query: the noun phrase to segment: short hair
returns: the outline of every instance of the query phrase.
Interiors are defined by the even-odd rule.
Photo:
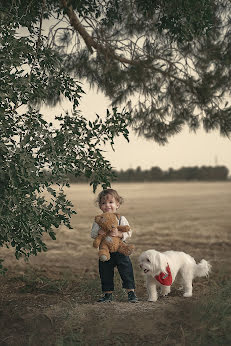
[[[109,188],[108,189],[104,189],[104,190],[100,192],[96,200],[96,202],[98,205],[102,205],[101,204],[104,198],[108,195],[110,195],[114,197],[117,203],[122,204],[124,200],[123,199],[118,193],[116,190]]]

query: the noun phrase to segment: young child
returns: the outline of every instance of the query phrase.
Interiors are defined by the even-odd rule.
[[[123,283],[122,287],[127,289],[128,295],[128,301],[134,303],[138,301],[134,291],[135,287],[134,277],[132,264],[130,258],[118,252],[110,253],[111,257],[110,260],[103,262],[99,260],[99,272],[101,281],[102,291],[104,292],[104,296],[97,301],[100,302],[108,302],[112,301],[112,293],[114,290],[114,268],[117,267],[119,273]],[[98,195],[97,202],[102,212],[108,212],[115,213],[123,202],[123,199],[118,194],[116,190],[110,189],[105,189]],[[110,236],[119,236],[123,241],[131,237],[132,231],[122,233],[116,229],[110,233]],[[100,228],[97,223],[94,222],[91,231],[91,237],[96,238],[100,234],[105,234]],[[129,225],[128,222],[124,216],[120,216],[119,225]]]

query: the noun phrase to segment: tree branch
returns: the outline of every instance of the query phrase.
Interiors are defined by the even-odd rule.
[[[42,8],[40,18],[40,22],[39,31],[37,45],[36,53],[36,57],[37,57],[39,48],[40,47],[41,39],[42,26],[43,20],[43,16],[46,5],[46,0],[43,0],[42,3]]]
[[[89,34],[80,21],[77,16],[71,5],[69,5],[67,0],[60,0],[63,8],[64,8],[69,18],[70,24],[73,26],[74,30],[78,32],[83,39],[87,47],[91,54],[93,54],[93,48],[98,52],[102,53],[106,58],[110,57],[115,60],[123,64],[134,65],[134,66],[142,64],[145,68],[151,68],[157,72],[169,78],[172,78],[188,86],[192,87],[191,83],[189,83],[185,80],[173,74],[166,70],[162,70],[162,69],[155,66],[150,66],[151,59],[141,59],[137,60],[129,59],[121,55],[117,55],[113,49],[109,45],[105,46],[99,43]],[[157,59],[163,59],[163,57],[156,56]],[[169,62],[170,66],[173,64]]]
[[[36,45],[36,50],[33,64],[32,65],[31,70],[29,76],[29,80],[28,78],[29,84],[30,84],[33,71],[35,63],[36,59],[37,60],[39,49],[41,42],[41,36],[43,20],[43,16],[46,5],[46,0],[42,0],[42,7],[40,17],[39,31],[38,35],[38,39]]]
[[[90,52],[93,54],[93,48],[100,52],[104,55],[109,56],[118,61],[122,63],[126,63],[130,65],[135,65],[139,63],[140,63],[140,61],[132,60],[126,58],[122,56],[119,56],[113,51],[108,47],[106,47],[101,44],[100,44],[93,39],[86,30],[79,20],[72,7],[68,5],[67,0],[61,0],[62,5],[66,12],[69,18],[70,22],[70,23],[74,28],[81,36]]]

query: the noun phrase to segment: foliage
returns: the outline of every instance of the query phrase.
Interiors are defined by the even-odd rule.
[[[153,16],[153,13],[158,13],[158,20],[154,23],[159,32],[167,34],[171,39],[179,43],[189,42],[195,40],[195,38],[199,38],[201,34],[207,34],[213,25],[214,17],[214,12],[213,12],[215,4],[213,1],[199,0],[164,0],[166,1],[157,0],[153,1],[145,0],[140,1],[136,0],[135,3],[138,11],[141,12],[144,17],[152,20]]]
[[[128,132],[127,128],[128,118],[125,111],[119,113],[115,107],[102,118],[98,116],[91,123],[78,112],[79,99],[83,93],[80,83],[63,69],[63,57],[48,45],[48,39],[38,28],[38,21],[41,10],[37,1],[35,7],[27,5],[26,9],[13,6],[16,2],[6,4],[0,3],[4,11],[1,12],[0,51],[0,191],[1,198],[0,213],[0,246],[14,247],[16,258],[23,256],[27,258],[32,254],[48,250],[43,240],[43,234],[48,233],[51,238],[55,239],[55,229],[62,224],[71,229],[70,221],[71,215],[76,213],[71,202],[66,199],[64,188],[69,186],[67,178],[67,174],[74,171],[76,176],[84,175],[88,177],[94,191],[100,183],[104,187],[109,186],[113,175],[111,165],[103,156],[102,145],[108,142],[113,146],[115,137],[121,134],[128,140]],[[45,116],[40,113],[38,105],[50,99],[54,96],[68,99],[73,105],[72,112],[60,114],[55,117],[56,126],[46,120]],[[0,260],[0,270],[4,273],[4,269]],[[8,14],[6,7],[12,5]],[[25,1],[18,4],[25,5]]]
[[[66,68],[77,76],[102,90],[112,101],[114,105],[125,104],[132,115],[133,128],[141,135],[165,145],[169,137],[180,132],[186,124],[194,132],[202,125],[206,131],[219,130],[221,135],[229,137],[231,129],[230,82],[231,65],[230,54],[231,38],[230,1],[224,0],[219,1],[211,0],[189,0],[185,1],[173,0],[140,1],[136,0],[122,1],[123,0],[94,1],[99,11],[98,17],[81,13],[69,6],[70,2],[63,1],[66,17],[70,22],[69,30],[70,36],[68,41],[73,43],[71,52],[67,52],[65,44],[58,46],[57,39],[52,42],[66,53]]]
[[[186,124],[194,132],[202,125],[206,131],[219,130],[222,136],[229,136],[231,131],[230,80],[230,54],[231,38],[230,1],[200,0],[153,0],[131,0],[127,1],[117,0],[62,0],[58,2],[54,0],[43,0],[43,6],[34,0],[29,3],[18,0],[2,5],[2,9],[18,17],[18,24],[27,26],[31,33],[35,33],[34,24],[43,18],[50,19],[49,34],[49,46],[54,48],[64,60],[63,68],[77,77],[102,90],[111,100],[114,107],[124,103],[132,116],[133,127],[137,133],[164,145],[169,137],[179,133]],[[60,95],[48,94],[46,98],[55,102],[60,101]],[[19,4],[14,8],[13,3]]]

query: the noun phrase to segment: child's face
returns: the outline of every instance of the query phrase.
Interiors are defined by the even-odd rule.
[[[108,194],[102,200],[99,206],[102,211],[104,212],[108,212],[115,213],[119,207],[119,204],[112,195]]]

